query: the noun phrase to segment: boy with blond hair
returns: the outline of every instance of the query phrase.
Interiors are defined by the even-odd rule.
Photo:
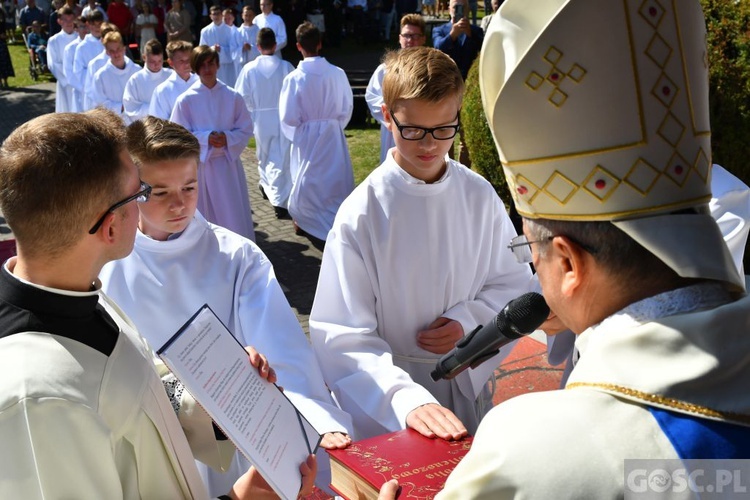
[[[191,43],[181,40],[175,40],[168,43],[166,47],[167,60],[173,71],[170,77],[156,87],[150,102],[148,114],[163,119],[169,119],[177,98],[199,79],[191,70],[190,61],[193,47]]]
[[[453,440],[475,431],[480,420],[492,405],[491,377],[499,358],[462,373],[452,380],[433,381],[429,375],[439,358],[479,324],[486,324],[510,301],[528,290],[531,277],[529,266],[520,266],[506,246],[516,233],[501,201],[488,181],[446,156],[459,127],[458,118],[464,87],[460,72],[450,57],[433,48],[415,47],[393,52],[386,57],[382,112],[395,143],[384,162],[373,171],[341,205],[327,240],[310,321],[310,337],[326,381],[342,408],[353,416],[355,440],[409,427],[427,436]]]
[[[150,201],[139,204],[139,221],[133,251],[128,257],[107,265],[101,274],[104,289],[114,298],[153,346],[161,346],[203,303],[207,302],[242,345],[253,345],[269,359],[287,396],[323,435],[322,446],[328,448],[344,447],[350,442],[346,434],[351,424],[348,416],[336,406],[324,384],[312,350],[276,279],[272,264],[260,249],[249,240],[222,227],[207,222],[197,210],[200,142],[182,125],[152,117],[131,124],[128,130],[128,149],[138,167],[141,180],[153,186]],[[226,491],[250,465],[238,452],[225,473],[213,472],[199,462],[198,467],[212,496]],[[330,479],[327,456],[320,452],[321,487],[327,485]]]
[[[370,80],[366,89],[365,99],[371,114],[381,125],[381,147],[380,162],[385,161],[387,153],[394,145],[393,137],[383,119],[382,106],[383,102],[382,87],[386,64],[382,63],[377,67]],[[425,39],[426,23],[421,14],[413,13],[402,17],[400,22],[399,43],[402,49],[424,45]]]
[[[93,82],[94,96],[94,106],[102,105],[120,115],[128,124],[131,120],[124,112],[123,98],[126,84],[132,76],[142,69],[125,55],[125,47],[122,36],[118,31],[111,31],[102,38],[106,53],[109,58],[105,65],[96,72]]]

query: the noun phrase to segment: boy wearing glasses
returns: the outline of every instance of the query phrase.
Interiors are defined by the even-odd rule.
[[[381,149],[380,162],[384,162],[388,152],[394,145],[393,137],[385,123],[383,118],[382,107],[383,102],[382,89],[382,84],[385,71],[385,63],[378,65],[368,84],[366,91],[365,98],[372,116],[381,124]],[[399,37],[400,49],[425,45],[425,22],[423,17],[419,14],[412,13],[404,16],[401,20]]]
[[[437,360],[474,328],[491,320],[510,300],[527,291],[531,276],[529,266],[519,265],[505,246],[516,234],[503,205],[488,181],[446,156],[456,134],[464,84],[456,64],[445,54],[433,48],[415,47],[388,54],[383,85],[383,116],[395,142],[384,163],[372,172],[342,204],[326,243],[316,295],[310,318],[311,339],[325,379],[343,409],[352,415],[356,439],[410,427],[426,436],[453,440],[475,431],[480,420],[493,404],[488,381],[498,363],[497,357],[450,380],[433,381],[429,375]]]
[[[149,202],[139,204],[139,221],[133,250],[129,257],[107,264],[100,275],[103,287],[133,321],[147,340],[156,348],[167,341],[194,312],[206,302],[243,345],[252,345],[269,358],[286,395],[324,436],[321,445],[325,448],[346,447],[349,443],[348,430],[351,418],[336,406],[324,384],[312,350],[277,281],[270,261],[253,242],[224,228],[210,223],[197,211],[198,193],[198,170],[200,147],[198,140],[182,125],[153,117],[147,117],[128,126],[128,149],[138,167],[141,180],[153,186]],[[198,467],[211,495],[223,494],[249,467],[249,462],[236,452],[230,464],[222,474],[198,462]],[[321,451],[319,485],[325,488],[330,481],[327,455]]]

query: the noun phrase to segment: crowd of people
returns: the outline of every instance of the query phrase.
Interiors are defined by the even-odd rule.
[[[248,352],[249,362],[263,377],[276,382],[321,435],[320,449],[299,465],[303,494],[329,489],[330,467],[325,449],[345,448],[356,440],[408,428],[432,439],[456,440],[474,434],[473,446],[448,479],[439,498],[605,498],[625,496],[627,459],[750,459],[750,306],[741,262],[750,225],[750,190],[717,165],[712,170],[703,20],[699,0],[647,5],[640,0],[625,0],[615,8],[598,0],[546,0],[530,10],[527,0],[507,0],[484,31],[466,19],[470,2],[450,0],[451,19],[425,48],[425,21],[421,15],[402,16],[398,49],[387,54],[368,86],[367,102],[382,125],[380,165],[355,188],[344,129],[352,114],[352,90],[343,71],[320,56],[325,31],[316,18],[298,23],[291,38],[270,0],[242,9],[242,29],[235,26],[233,10],[210,5],[196,46],[182,37],[185,19],[176,20],[166,47],[155,36],[140,46],[143,69],[126,56],[129,34],[92,3],[80,17],[69,4],[56,11],[61,31],[47,41],[49,66],[59,74],[56,111],[18,127],[0,147],[0,207],[16,238],[17,253],[0,268],[0,465],[0,496],[11,498],[254,498],[271,493],[261,475],[231,444],[182,385],[153,354],[206,302]],[[434,364],[513,299],[532,290],[540,290],[552,311],[542,327],[567,365],[564,390],[524,395],[493,408],[494,370],[513,343],[448,381],[431,378]],[[306,338],[263,251],[256,244],[241,153],[255,134],[261,191],[282,217],[323,246],[323,256]],[[466,68],[478,56],[484,109],[524,230],[519,235],[490,183],[451,156],[452,145],[460,135]],[[295,69],[279,55],[290,39],[303,58]],[[383,484],[380,499],[396,498],[398,480]],[[580,35],[587,29],[611,44],[593,43]]]

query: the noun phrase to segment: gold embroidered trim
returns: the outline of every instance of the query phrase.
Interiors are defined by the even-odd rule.
[[[750,415],[741,414],[732,412],[722,412],[706,407],[682,401],[676,399],[648,393],[625,387],[613,384],[576,382],[567,385],[565,389],[572,389],[582,387],[587,387],[617,393],[647,402],[712,418],[740,423],[747,425],[750,424]]]

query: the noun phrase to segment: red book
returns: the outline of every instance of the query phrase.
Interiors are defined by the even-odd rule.
[[[346,499],[355,500],[360,498],[377,499],[378,493],[382,484],[393,478],[397,479],[402,489],[399,499],[423,499],[432,498],[442,489],[449,474],[468,451],[472,442],[472,436],[459,441],[446,441],[438,438],[430,439],[411,429],[399,431],[355,442],[345,449],[327,450],[331,458],[332,488]]]

